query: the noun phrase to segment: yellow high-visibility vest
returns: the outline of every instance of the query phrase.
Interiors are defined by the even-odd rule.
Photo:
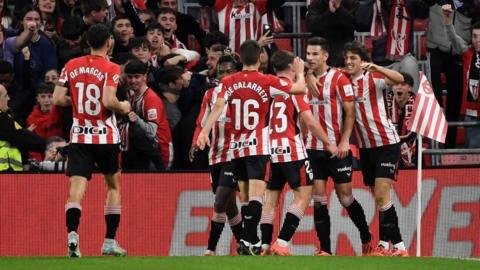
[[[21,154],[18,148],[13,147],[11,144],[5,141],[0,140],[0,171],[5,171],[10,169],[10,168],[15,171],[21,171],[23,170],[22,163],[22,159]]]

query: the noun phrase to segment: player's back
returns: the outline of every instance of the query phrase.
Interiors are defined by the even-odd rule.
[[[291,89],[291,83],[271,75],[265,75],[256,71],[242,71],[222,79],[222,90],[225,94],[224,96],[228,101],[231,118],[231,127],[232,139],[230,146],[234,158],[246,156],[263,155],[269,155],[268,126],[268,115],[271,98],[277,95],[285,95]]]
[[[62,71],[60,82],[64,83],[68,83],[69,92],[72,100],[73,110],[73,122],[71,132],[71,142],[75,143],[94,144],[114,144],[119,143],[119,135],[114,114],[103,105],[102,100],[106,86],[117,87],[121,68],[117,65],[100,56],[90,55],[81,57],[70,60]]]
[[[301,112],[309,110],[308,104],[304,101],[303,96],[292,95],[287,97],[283,96],[276,96],[273,100],[270,110],[270,130],[271,156],[272,162],[287,162],[305,159],[307,156],[305,147],[301,136],[299,119]]]

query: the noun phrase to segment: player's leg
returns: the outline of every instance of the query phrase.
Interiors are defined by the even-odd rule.
[[[395,208],[392,202],[391,195],[391,187],[392,179],[384,178],[376,178],[375,183],[374,190],[374,194],[377,206],[379,210],[379,220],[380,226],[383,230],[386,235],[387,239],[391,242],[393,246],[391,255],[398,256],[408,256],[399,228],[398,223],[398,216]],[[380,242],[381,245],[388,249],[388,242]]]
[[[320,244],[320,248],[316,251],[315,255],[320,256],[328,256],[332,254],[331,249],[330,230],[331,224],[328,209],[328,200],[326,188],[326,185],[329,174],[328,169],[328,162],[331,160],[325,151],[309,150],[308,153],[314,179],[312,191],[312,196],[314,204],[314,224],[318,240]]]
[[[79,239],[78,230],[81,214],[82,209],[81,204],[82,199],[85,193],[88,183],[86,178],[81,176],[70,176],[70,188],[68,197],[67,202],[65,206],[66,216],[66,223],[68,235],[67,245],[68,247],[68,257],[82,257],[79,249]]]
[[[69,163],[67,167],[66,175],[70,177],[70,187],[67,202],[65,206],[66,216],[66,223],[68,235],[67,245],[68,247],[68,257],[80,257],[78,229],[82,210],[81,203],[87,187],[88,181],[91,177],[94,164],[93,155],[88,145],[76,144],[70,144],[68,155]]]
[[[362,244],[362,254],[366,255],[366,254],[370,253],[372,247],[370,242],[372,237],[368,226],[363,208],[354,197],[352,193],[352,156],[350,155],[345,158],[340,160],[336,159],[331,160],[332,167],[331,172],[334,183],[335,190],[340,203],[347,211],[350,218],[359,231]]]
[[[245,219],[244,236],[250,245],[250,250],[252,255],[260,255],[261,251],[261,242],[257,234],[257,229],[261,216],[263,204],[263,198],[266,186],[265,179],[267,168],[269,164],[269,156],[252,156],[246,158],[246,168],[249,181],[249,203]]]
[[[119,145],[95,145],[95,161],[101,173],[103,174],[107,192],[106,200],[104,208],[104,215],[106,226],[105,240],[102,246],[102,255],[124,256],[127,254],[126,250],[120,247],[118,243],[115,239],[117,230],[119,226],[121,218],[121,196],[120,179],[119,156]]]
[[[271,171],[265,194],[266,200],[262,210],[262,214],[260,222],[261,239],[262,245],[261,244],[262,249],[261,256],[271,255],[271,250],[270,248],[272,240],[273,230],[273,222],[275,215],[275,211],[278,205],[279,201],[280,195],[286,182],[283,172],[281,169],[282,163],[272,163],[271,167]]]
[[[238,182],[239,193],[238,193],[240,205],[240,211],[242,219],[242,222],[245,220],[245,215],[248,208],[248,200],[249,202],[248,191],[249,189],[248,180],[244,181],[240,180]],[[244,226],[243,223],[242,224],[242,226]]]
[[[229,195],[224,193],[229,191],[225,190],[219,190],[219,182],[220,174],[222,173],[223,163],[218,164],[210,165],[210,179],[211,183],[212,191],[215,195],[214,208],[212,216],[210,223],[210,228],[208,240],[207,248],[204,253],[205,256],[212,256],[216,255],[216,247],[221,234],[223,230],[226,219],[225,211],[223,207],[218,207],[220,201],[227,196]]]
[[[113,174],[104,174],[105,183],[107,188],[107,194],[106,203],[104,209],[104,214],[106,226],[106,231],[105,238],[104,242],[102,246],[102,254],[105,255],[124,256],[128,253],[124,249],[120,247],[118,243],[115,239],[117,230],[119,226],[121,214],[121,204],[120,181],[120,173],[118,172]]]
[[[272,246],[272,252],[277,255],[287,256],[292,254],[289,248],[289,243],[297,229],[306,209],[310,202],[312,194],[313,174],[309,167],[309,161],[305,160],[282,163],[284,175],[289,179],[289,184],[294,194],[294,198],[288,209],[277,239],[275,243]]]
[[[228,220],[229,225],[237,243],[237,246],[240,241],[241,241],[242,237],[243,229],[242,222],[242,218],[237,206],[236,197],[236,193],[234,190],[231,194],[229,199],[227,203],[226,213]]]

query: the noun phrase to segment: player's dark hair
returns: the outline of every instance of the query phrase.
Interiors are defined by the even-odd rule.
[[[295,59],[295,55],[292,53],[285,50],[279,50],[272,55],[271,62],[272,66],[276,74],[277,73],[286,70],[290,67],[290,64],[292,64],[294,59]]]
[[[321,37],[313,37],[307,40],[307,46],[320,46],[322,50],[329,52],[329,46],[328,42],[325,38]]]
[[[92,11],[94,11],[98,12],[104,9],[108,8],[108,2],[105,0],[82,0],[81,3],[81,10],[84,16],[89,16]]]
[[[55,85],[52,83],[40,83],[35,90],[36,95],[48,93],[53,93]]]
[[[217,44],[221,44],[227,46],[228,46],[229,42],[229,39],[223,32],[216,30],[206,34],[204,40],[204,45],[206,48],[210,48],[212,45]]]
[[[126,64],[124,71],[127,74],[147,74],[148,72],[148,66],[147,64],[140,61],[140,60],[135,59],[130,61]]]
[[[260,54],[262,50],[262,49],[257,41],[252,40],[248,40],[244,42],[243,42],[240,47],[240,58],[242,63],[247,66],[255,65],[258,62]]]
[[[348,52],[358,55],[362,61],[369,62],[371,62],[371,59],[367,49],[366,48],[363,44],[356,41],[352,41],[345,44],[344,49],[344,54],[346,54]]]
[[[133,50],[132,49],[144,47],[149,49],[150,51],[151,49],[151,45],[149,41],[144,37],[135,37],[129,41],[129,50]]]
[[[111,35],[110,29],[104,24],[99,23],[92,26],[87,30],[86,35],[87,40],[88,44],[93,48],[91,49],[99,49],[103,47],[107,42]]]
[[[156,73],[156,81],[159,83],[167,85],[170,83],[174,83],[176,81],[181,78],[182,74],[184,73],[184,69],[180,67],[176,66],[166,66],[162,68]]]
[[[177,14],[175,10],[169,7],[163,7],[158,10],[158,14],[157,19],[160,15],[165,14],[173,14],[177,19]]]

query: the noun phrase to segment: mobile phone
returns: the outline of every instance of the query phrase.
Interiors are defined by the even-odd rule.
[[[273,29],[272,25],[268,24],[263,24],[262,33],[264,36],[265,34],[265,33],[269,32],[268,35],[268,36],[272,36],[273,34]]]

